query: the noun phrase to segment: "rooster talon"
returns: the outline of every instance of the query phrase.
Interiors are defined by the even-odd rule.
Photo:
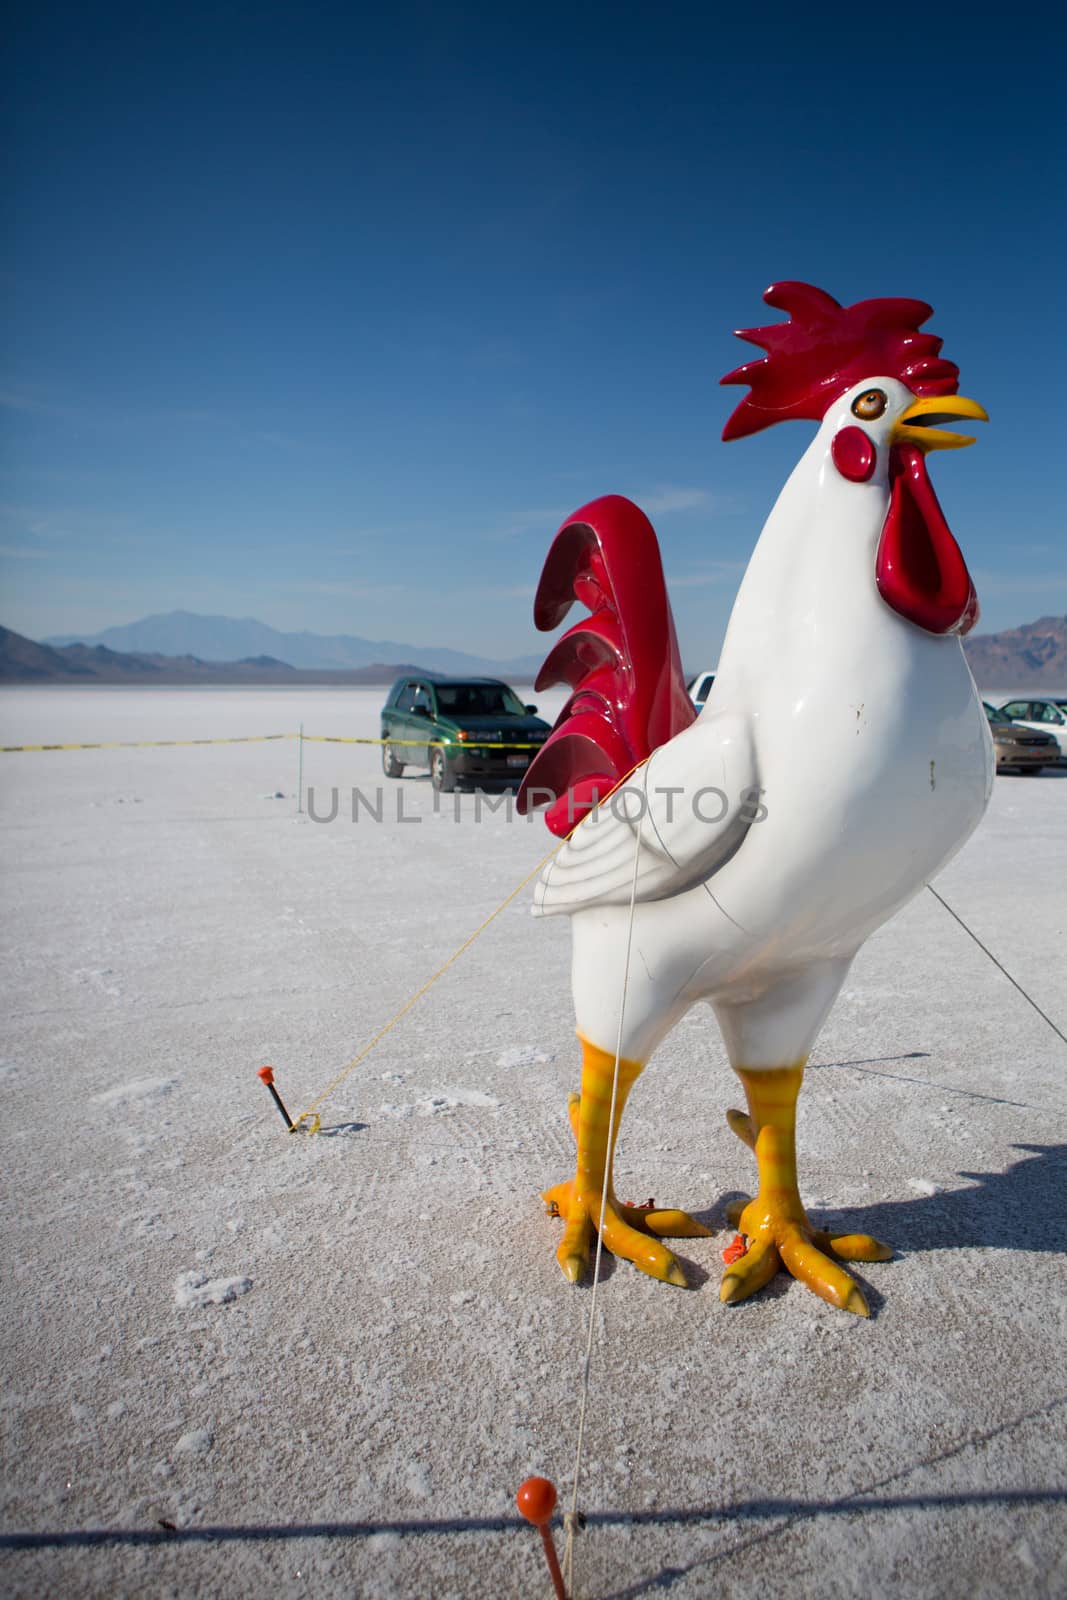
[[[736,1304],[751,1296],[766,1285],[779,1269],[781,1262],[778,1250],[773,1241],[767,1239],[756,1243],[724,1273],[720,1287],[720,1301],[726,1304]]]
[[[796,1225],[787,1226],[778,1246],[782,1261],[788,1271],[821,1298],[836,1307],[864,1317],[870,1316],[866,1300],[854,1279],[819,1249],[812,1234]]]
[[[584,1273],[590,1257],[593,1235],[593,1225],[587,1211],[580,1206],[573,1208],[556,1254],[557,1260],[565,1277],[572,1283],[577,1283]]]
[[[729,1127],[742,1142],[751,1150],[755,1151],[756,1145],[756,1132],[750,1116],[744,1112],[736,1109],[728,1109],[726,1113],[726,1120]]]
[[[649,1233],[632,1227],[620,1214],[621,1208],[615,1208],[609,1203],[605,1213],[602,1235],[604,1246],[614,1254],[630,1261],[640,1270],[657,1279],[681,1288],[686,1286],[685,1277],[675,1257]]]
[[[579,1282],[585,1270],[587,1263],[586,1259],[572,1255],[561,1258],[557,1255],[564,1276],[570,1283],[574,1284]]]
[[[893,1248],[871,1236],[859,1234],[830,1237],[828,1241],[829,1248],[842,1260],[855,1261],[887,1261],[893,1257]]]
[[[869,1235],[857,1234],[835,1236],[823,1230],[812,1230],[811,1237],[818,1249],[825,1254],[833,1254],[841,1260],[852,1261],[886,1261],[893,1258],[893,1248]]]
[[[647,1212],[643,1217],[644,1227],[651,1233],[659,1237],[691,1238],[710,1237],[713,1231],[683,1211],[675,1209],[659,1209]]]

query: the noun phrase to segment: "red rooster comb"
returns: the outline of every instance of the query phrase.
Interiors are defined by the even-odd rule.
[[[743,364],[721,379],[723,385],[748,383],[750,391],[730,416],[722,435],[724,440],[739,438],[785,419],[802,418],[821,421],[829,405],[862,379],[881,375],[896,377],[921,398],[958,392],[958,367],[939,357],[942,339],[917,330],[932,315],[932,307],[918,300],[892,298],[872,299],[845,308],[824,291],[799,281],[785,281],[769,287],[762,298],[770,305],[789,314],[791,321],[737,331],[737,336],[766,350],[766,357]]]

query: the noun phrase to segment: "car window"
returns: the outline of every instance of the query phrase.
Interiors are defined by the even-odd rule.
[[[396,697],[395,708],[401,711],[410,711],[414,703],[414,688],[409,684],[405,684]]]
[[[1052,703],[1047,703],[1040,707],[1040,712],[1038,720],[1059,726],[1063,720],[1062,713]]]
[[[466,683],[439,684],[437,690],[439,706],[442,714],[450,716],[486,716],[523,715],[523,706],[512,692],[503,685]]]
[[[413,686],[413,694],[412,709],[424,708],[432,714],[433,708],[432,698],[428,688],[420,683]]]
[[[1010,718],[1027,718],[1029,709],[1028,704],[1024,702],[1011,702],[1003,707],[1004,713]]]
[[[700,685],[695,698],[703,702],[708,698],[714,681],[714,675],[710,674],[705,676]]]

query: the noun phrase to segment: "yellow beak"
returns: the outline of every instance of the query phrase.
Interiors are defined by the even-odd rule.
[[[890,443],[909,443],[925,451],[965,447],[975,442],[973,437],[951,432],[935,431],[938,424],[959,418],[988,421],[988,414],[978,402],[961,396],[918,398],[898,419],[891,432]]]

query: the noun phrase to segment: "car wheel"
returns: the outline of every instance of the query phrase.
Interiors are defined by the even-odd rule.
[[[1018,769],[1020,770],[1020,775],[1037,775],[1044,769],[1039,766],[1029,766]]]
[[[452,792],[455,787],[455,776],[449,764],[443,746],[437,745],[432,747],[430,761],[430,777],[433,788],[440,793]]]
[[[397,759],[391,746],[383,743],[382,750],[382,763],[384,774],[392,778],[398,778],[402,776],[405,770],[404,763]]]

